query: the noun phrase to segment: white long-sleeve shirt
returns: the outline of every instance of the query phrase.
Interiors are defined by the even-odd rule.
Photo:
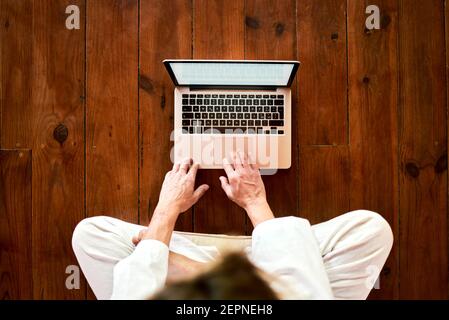
[[[269,275],[271,288],[283,299],[333,299],[332,292],[317,241],[307,220],[295,217],[283,217],[265,221],[256,226],[253,231],[251,247],[247,249],[248,258],[259,268]],[[147,299],[165,285],[168,269],[169,247],[157,240],[143,240],[137,246],[133,253],[115,265],[113,277],[113,293],[111,299]],[[173,237],[169,248],[198,261],[205,262],[214,258],[207,251],[192,243],[188,239]]]

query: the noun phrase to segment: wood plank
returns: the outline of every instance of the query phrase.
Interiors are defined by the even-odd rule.
[[[311,224],[319,223],[330,219],[349,211],[350,203],[349,199],[350,179],[350,171],[349,150],[349,146],[301,146],[299,160],[299,173],[301,186],[300,191],[300,211],[301,217],[309,220]]]
[[[191,58],[192,34],[192,4],[190,0],[174,1],[169,2],[162,0],[148,2],[146,1],[140,3],[140,79],[139,83],[140,93],[140,130],[139,134],[140,144],[140,224],[148,224],[159,198],[160,189],[166,172],[171,169],[170,151],[173,146],[170,136],[173,130],[173,119],[174,115],[173,100],[173,94],[174,86],[161,61],[168,58]],[[193,231],[193,209],[180,216],[176,226],[176,230]],[[170,20],[177,23],[166,23]]]
[[[349,97],[351,168],[351,210],[360,209],[366,209],[374,211],[380,214],[390,223],[397,240],[398,234],[398,159],[397,144],[398,130],[397,126],[398,80],[397,41],[398,37],[397,14],[397,1],[385,0],[375,3],[379,6],[381,13],[381,29],[371,31],[365,30],[366,6],[364,2],[350,1],[348,11]],[[398,290],[398,248],[397,241],[381,275],[380,282],[380,290],[373,290],[370,297],[388,299],[397,298]]]
[[[229,1],[221,0],[194,0],[194,31],[193,54],[196,59],[244,59],[244,26],[243,22],[244,12],[244,0]]]
[[[85,286],[82,281],[80,290],[69,290],[64,286],[67,275],[65,271],[67,266],[77,264],[71,248],[71,235],[76,225],[84,216],[84,153],[83,143],[84,81],[85,70],[84,66],[85,30],[68,30],[65,26],[65,7],[70,4],[78,5],[81,13],[81,25],[84,25],[85,1],[47,0],[33,3],[33,41],[32,104],[34,126],[31,132],[33,139],[33,180],[32,184],[33,200],[33,275],[35,299],[79,299],[85,297]]]
[[[24,128],[31,128],[32,123],[31,112],[31,97],[32,79],[31,75],[32,55],[32,0],[19,1],[13,0],[2,0],[0,3],[0,66],[1,70],[0,79],[1,87],[0,92],[1,96],[0,103],[0,146],[7,148],[27,148],[31,147],[33,137],[28,130],[24,130]]]
[[[84,88],[84,43],[85,33],[83,29],[70,31],[65,28],[65,7],[70,4],[78,5],[81,12],[81,25],[84,25],[84,1],[47,1],[34,2],[9,2],[10,6],[3,13],[8,21],[8,37],[2,31],[2,40],[7,44],[2,47],[2,63],[8,61],[7,65],[11,64],[11,70],[2,69],[2,86],[10,85],[7,90],[2,90],[4,100],[3,109],[3,121],[9,124],[2,126],[2,147],[26,146],[33,149],[32,191],[33,195],[32,205],[33,217],[32,228],[39,231],[33,233],[33,262],[34,298],[45,299],[85,298],[85,284],[82,280],[80,290],[67,290],[64,285],[66,276],[65,270],[68,265],[77,265],[71,247],[71,235],[75,226],[84,216],[84,192],[83,181],[84,173],[83,132]]]
[[[425,1],[406,1],[400,0],[399,27],[401,34],[399,38],[400,60],[399,66],[401,82],[400,87],[400,199],[400,299],[448,299],[448,283],[447,166],[447,108],[444,12],[444,2],[439,0]]]
[[[215,0],[194,0],[194,29],[193,58],[198,59],[244,59],[244,0],[235,1]],[[207,184],[211,187],[194,208],[194,231],[199,232],[244,234],[246,227],[246,215],[244,211],[228,199],[220,185],[219,176],[225,175],[224,170],[199,170],[197,185]]]
[[[302,63],[298,75],[299,87],[298,119],[299,123],[298,142],[303,145],[315,145],[348,144],[347,68],[346,17],[346,0],[328,0],[324,1],[308,0],[297,0],[297,9],[298,39],[297,43],[299,59]]]
[[[86,172],[87,216],[103,214],[138,223],[138,0],[119,1],[97,0],[87,2],[87,77],[86,148]]]
[[[350,167],[348,137],[347,60],[346,12],[347,6],[346,1],[297,1],[297,13],[298,35],[297,47],[299,58],[302,64],[299,71],[298,82],[299,99],[298,104],[298,140],[301,145],[299,149],[299,206],[300,216],[307,219],[313,224],[322,222],[349,211],[350,205]]]
[[[445,46],[446,52],[446,90],[447,88],[446,95],[446,107],[449,112],[449,3],[447,0],[445,3],[445,31],[446,37],[445,42],[446,48]],[[447,137],[446,142],[448,146],[449,143],[449,136],[448,131],[446,131]],[[446,127],[448,127],[447,123],[448,123],[449,119],[449,115],[448,113],[446,120]],[[449,197],[449,187],[447,196]],[[448,156],[448,154],[446,154],[446,159]],[[449,208],[447,208],[448,212]]]
[[[33,295],[32,266],[31,234],[32,222],[31,173],[31,150],[0,150],[0,228],[1,248],[0,252],[1,256],[0,263],[0,300],[13,299],[32,299]]]
[[[248,0],[246,3],[246,16],[245,20],[246,24],[245,59],[254,59],[297,60],[296,47],[296,16],[292,13],[296,12],[296,4],[294,0],[272,2],[268,0]],[[276,216],[298,215],[298,171],[297,126],[297,100],[296,79],[292,86],[292,165],[290,169],[280,170],[274,175],[263,177],[267,193],[268,201],[273,211]],[[248,224],[248,233],[252,231],[252,226]]]

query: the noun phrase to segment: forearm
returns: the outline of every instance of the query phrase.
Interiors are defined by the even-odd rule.
[[[248,205],[245,209],[254,227],[263,222],[275,218],[273,213],[267,201],[263,200],[264,201],[259,201],[255,203]]]
[[[162,242],[168,246],[169,244],[172,233],[173,233],[177,218],[179,213],[166,209],[157,208],[154,212],[147,230],[143,239],[150,239],[157,240]]]

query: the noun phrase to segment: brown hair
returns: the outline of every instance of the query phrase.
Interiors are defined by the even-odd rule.
[[[242,299],[253,300],[260,299],[266,300],[277,299],[276,295],[266,282],[261,277],[257,268],[244,256],[238,253],[232,253],[225,256],[222,261],[209,271],[198,275],[192,279],[176,282],[168,285],[153,297],[153,299],[168,300],[182,300],[186,299],[197,300],[219,300]]]

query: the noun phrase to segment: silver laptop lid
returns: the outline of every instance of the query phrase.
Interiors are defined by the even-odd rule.
[[[176,86],[205,87],[261,87],[265,88],[270,87],[290,87],[300,63],[299,61],[256,60],[184,60],[168,59],[163,61],[166,68]]]

